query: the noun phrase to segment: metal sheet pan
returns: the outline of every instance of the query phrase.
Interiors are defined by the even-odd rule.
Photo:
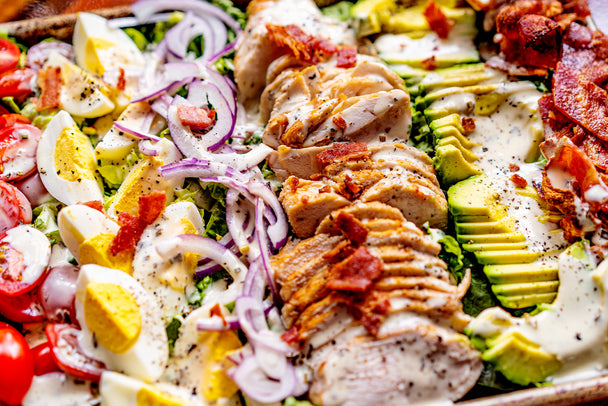
[[[515,391],[510,393],[456,402],[460,406],[566,406],[586,404],[593,405],[608,405],[608,374],[597,378],[575,381],[562,384]],[[33,43],[50,36],[69,41],[73,32],[73,27],[76,20],[76,14],[66,14],[62,15],[4,23],[0,24],[0,29],[26,43]],[[130,15],[130,6],[115,7],[91,11],[107,18],[115,18]]]

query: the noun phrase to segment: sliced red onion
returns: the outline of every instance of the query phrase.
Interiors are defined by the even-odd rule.
[[[198,16],[194,16],[191,12],[187,12],[184,18],[175,26],[167,32],[165,38],[167,42],[167,49],[171,54],[180,59],[185,59],[188,46],[191,41],[199,35],[203,35],[204,47],[202,58],[207,59],[223,46],[225,42],[218,48],[215,47],[216,33],[209,21],[218,21],[223,31],[226,31],[224,24],[213,18],[203,18]]]
[[[138,148],[139,150],[143,155],[153,157],[158,156],[159,152],[152,143],[148,140],[141,139],[138,143]]]
[[[213,316],[209,318],[202,318],[197,320],[197,330],[202,331],[220,331],[235,330],[240,328],[240,324],[235,316],[226,316],[222,319],[221,317],[217,316]]]
[[[75,58],[74,55],[74,51],[72,45],[59,41],[44,41],[46,42],[41,42],[28,49],[27,56],[27,66],[36,71],[41,69],[51,53],[56,52],[73,62]]]
[[[174,97],[172,104],[169,107],[167,116],[168,125],[173,139],[176,145],[182,152],[185,156],[190,157],[204,158],[209,151],[213,151],[217,149],[229,139],[233,131],[235,124],[235,119],[230,110],[226,101],[217,88],[210,83],[206,83],[204,90],[209,101],[216,111],[216,121],[212,128],[205,134],[201,135],[196,135],[186,126],[182,124],[177,114],[178,106],[183,105],[190,105],[188,101],[178,96]],[[196,107],[206,107],[203,105],[196,105]]]
[[[210,15],[206,15],[201,18],[207,21],[212,30],[214,34],[212,38],[213,42],[213,47],[210,47],[210,52],[206,52],[201,56],[201,60],[205,61],[208,60],[226,45],[228,37],[228,33],[226,27],[221,20]],[[207,48],[206,44],[204,48]]]
[[[204,264],[197,266],[195,270],[195,274],[198,278],[202,278],[208,276],[209,276],[223,269],[223,267],[218,264],[214,262],[211,261]]]
[[[269,330],[265,317],[262,301],[249,296],[239,296],[235,302],[235,311],[244,333],[255,348],[260,344],[272,350],[286,355],[295,352],[290,346],[281,339],[279,335]]]
[[[161,73],[156,74],[156,76],[144,80],[145,83],[152,83],[145,89],[140,91],[131,101],[133,103],[152,99],[166,93],[173,94],[181,87],[202,75],[200,66],[192,62],[171,62],[164,65]],[[144,78],[151,73],[144,69]]]
[[[210,15],[218,18],[236,32],[241,31],[241,27],[230,15],[220,8],[211,4],[197,0],[175,0],[171,1],[161,0],[141,0],[132,5],[132,13],[142,22],[147,22],[152,16],[160,11],[171,10],[191,11],[195,14],[202,17]]]
[[[239,282],[244,279],[247,269],[243,263],[227,248],[212,239],[198,235],[188,234],[178,236],[169,238],[157,244],[156,248],[158,253],[164,258],[170,258],[178,254],[194,253],[203,257],[210,258],[227,270],[235,282]]]
[[[143,23],[135,17],[121,17],[107,20],[108,27],[113,28],[123,28],[130,27],[139,26]],[[145,23],[153,23],[167,21],[173,13],[169,12],[167,13],[159,13],[152,16]]]
[[[239,388],[249,397],[256,401],[264,403],[271,403],[278,402],[292,395],[296,385],[296,378],[294,366],[288,363],[285,373],[280,380],[273,380],[269,379],[261,368],[254,355],[243,359],[239,365],[232,371],[231,376]]]
[[[230,79],[220,74],[211,68],[209,66],[203,73],[206,80],[211,82],[218,88],[225,99],[228,103],[231,111],[236,118],[237,106],[235,92],[236,88]]]
[[[227,226],[230,234],[233,238],[235,244],[241,252],[247,252],[249,248],[249,238],[251,237],[254,226],[254,222],[253,220],[254,214],[248,206],[252,205],[239,204],[239,193],[230,188],[227,192],[226,201],[226,216]]]
[[[236,41],[233,41],[218,52],[209,58],[210,63],[213,63],[223,56],[234,50],[236,45]]]
[[[51,268],[46,278],[41,284],[39,292],[39,297],[46,316],[50,321],[57,322],[76,323],[76,316],[74,304],[74,300],[76,291],[76,283],[78,276],[78,267],[66,264],[57,266]]]
[[[274,280],[274,274],[271,267],[269,254],[270,254],[269,246],[266,237],[266,229],[264,226],[264,211],[265,205],[261,198],[256,199],[256,207],[255,228],[256,238],[259,245],[261,263],[261,267],[265,274],[268,285],[270,289],[273,300],[275,304],[279,305],[281,302],[277,287]]]
[[[158,142],[161,138],[153,134],[151,134],[141,131],[133,129],[125,125],[119,121],[114,121],[114,125],[118,130],[133,136],[140,139],[153,141]]]

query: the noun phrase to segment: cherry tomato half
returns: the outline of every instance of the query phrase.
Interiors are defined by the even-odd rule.
[[[30,203],[23,193],[10,184],[0,180],[0,196],[3,196],[0,200],[0,237],[3,236],[6,231],[20,224],[29,224],[32,220],[32,211]]]
[[[36,346],[31,349],[33,355],[34,365],[34,374],[38,376],[53,372],[60,371],[57,366],[52,355],[52,350],[50,345],[47,341]]]
[[[0,179],[7,181],[23,179],[36,171],[36,154],[39,141],[42,135],[42,131],[36,127],[28,124],[18,123],[2,128],[1,125],[2,118],[8,115],[0,116]],[[17,114],[8,116],[23,117]],[[15,120],[19,118],[12,118],[9,120]]]
[[[20,51],[16,44],[4,38],[0,38],[0,73],[16,67],[18,63],[20,55]]]
[[[8,324],[0,322],[0,401],[10,405],[17,405],[21,403],[29,388],[33,379],[34,373],[34,365],[32,353],[25,339],[18,331]]]
[[[0,97],[21,97],[32,93],[32,80],[36,74],[32,69],[25,68],[23,69],[13,69],[0,73]]]
[[[45,319],[45,315],[44,310],[39,300],[38,289],[36,289],[21,295],[12,297],[0,294],[0,314],[10,320],[19,323],[39,322]]]
[[[53,358],[58,368],[67,374],[75,378],[90,381],[99,381],[102,373],[106,368],[102,362],[91,358],[83,353],[78,342],[79,337],[82,331],[68,324],[48,324],[45,330],[51,349]]]
[[[4,114],[0,115],[0,128],[8,127],[18,123],[23,124],[31,124],[31,121],[26,117],[20,114],[12,113]]]

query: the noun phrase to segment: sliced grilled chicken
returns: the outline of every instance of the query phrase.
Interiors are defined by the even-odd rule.
[[[476,382],[482,369],[482,364],[478,354],[464,337],[451,331],[429,325],[419,325],[381,340],[366,336],[357,336],[333,346],[323,354],[323,359],[315,373],[310,392],[311,399],[316,404],[327,406],[407,405],[419,402],[430,402],[448,399],[455,400],[463,396]]]
[[[296,25],[310,35],[322,37],[340,45],[356,45],[355,34],[345,24],[323,16],[318,8],[312,0],[253,0],[248,7],[249,20],[246,29],[239,38],[237,45],[234,63],[235,67],[235,80],[239,89],[239,97],[245,104],[253,101],[256,105],[266,83],[266,76],[269,65],[276,59],[286,53],[285,49],[279,47],[269,39],[269,34],[265,24]]]

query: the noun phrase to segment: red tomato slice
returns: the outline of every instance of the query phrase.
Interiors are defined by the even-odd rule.
[[[30,203],[23,193],[10,184],[0,180],[0,196],[3,196],[0,200],[0,237],[4,236],[6,231],[20,224],[29,224],[32,220],[32,211]]]
[[[8,127],[18,123],[25,124],[31,124],[31,121],[26,117],[20,114],[12,113],[5,113],[0,116],[0,128]]]
[[[39,322],[45,319],[45,315],[44,310],[39,300],[37,288],[22,295],[10,297],[0,293],[0,314],[10,320],[19,323]]]
[[[19,49],[16,44],[4,38],[0,38],[0,73],[16,67],[18,63],[21,51]]]
[[[45,330],[52,352],[53,359],[60,370],[76,378],[91,381],[99,381],[102,373],[106,368],[102,362],[91,358],[83,353],[78,342],[79,337],[82,331],[68,324],[48,324]]]
[[[32,93],[32,81],[36,74],[32,69],[26,68],[22,69],[14,69],[3,72],[0,75],[0,97],[21,97]]]
[[[7,127],[1,128],[1,119],[8,115],[3,115],[0,119],[0,179],[7,181],[23,179],[33,173],[36,169],[36,153],[39,141],[43,132],[36,127],[28,124],[16,123]],[[11,118],[7,120],[16,120],[20,118]],[[11,116],[23,117],[16,114]],[[24,116],[23,119],[27,120]]]
[[[38,376],[53,372],[60,371],[57,366],[52,355],[51,345],[47,342],[40,344],[36,346],[31,349],[33,355],[34,365],[34,374]]]
[[[5,237],[0,240],[0,294],[8,296],[19,296],[31,290],[40,284],[47,273],[51,250],[50,243],[43,233],[29,226],[22,225],[7,231]],[[27,255],[35,251],[38,255]],[[23,244],[28,244],[26,249]]]
[[[33,379],[34,373],[34,365],[32,352],[23,336],[15,329],[11,326],[5,323],[0,323],[0,401],[10,405],[17,405],[21,403],[29,388]]]

